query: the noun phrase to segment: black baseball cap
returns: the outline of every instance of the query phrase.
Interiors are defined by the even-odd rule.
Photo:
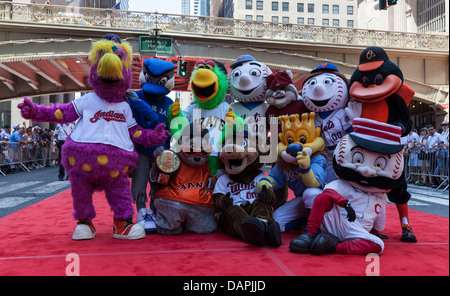
[[[389,60],[389,58],[387,54],[382,48],[372,46],[374,47],[369,47],[364,50],[361,54],[360,56],[360,60],[358,68],[359,71],[371,71],[377,69],[382,66],[385,61]]]

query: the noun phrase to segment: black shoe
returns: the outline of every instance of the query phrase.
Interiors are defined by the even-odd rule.
[[[417,240],[412,230],[411,226],[410,226],[406,224],[402,224],[402,235],[400,239],[401,241],[408,242],[417,242]]]
[[[59,177],[59,181],[64,181],[64,178],[63,177]]]
[[[244,241],[249,244],[261,246],[265,245],[265,233],[267,229],[267,225],[266,222],[262,221],[262,220],[255,217],[252,217],[248,218],[242,223],[241,228],[243,233]]]
[[[280,227],[278,223],[274,221],[269,225],[265,234],[265,241],[267,245],[277,247],[281,246],[282,242],[281,235],[281,231]]]
[[[290,244],[289,248],[292,252],[304,254],[310,253],[311,246],[316,236],[317,235],[312,235],[305,232],[301,234],[296,238],[291,241]]]
[[[330,233],[321,233],[316,236],[311,246],[311,253],[317,255],[319,255],[329,253],[335,253],[337,244],[340,242],[339,238],[338,238],[334,235]]]

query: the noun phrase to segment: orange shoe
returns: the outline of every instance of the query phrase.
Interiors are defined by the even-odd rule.
[[[144,228],[140,225],[132,223],[132,219],[127,219],[129,220],[114,220],[113,229],[113,238],[120,239],[134,240],[139,239],[145,238],[145,232]]]
[[[74,231],[72,238],[74,240],[84,240],[93,239],[96,235],[96,230],[91,220],[80,219],[79,221],[78,219],[77,225]]]

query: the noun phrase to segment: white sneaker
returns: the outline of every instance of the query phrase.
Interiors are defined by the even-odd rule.
[[[119,220],[114,220],[113,231],[113,238],[119,239],[132,240],[140,239],[145,238],[145,231],[143,227],[137,224],[132,224],[131,219],[127,221]]]
[[[152,211],[151,209],[148,209],[145,218],[143,225],[144,228],[147,233],[154,232],[157,230],[155,219],[157,214],[156,211]]]
[[[141,221],[143,224],[143,220],[144,221],[147,214],[147,210],[144,208],[140,208],[138,212],[136,218],[136,222],[137,224],[141,224]],[[143,226],[142,224],[141,226]]]
[[[74,231],[72,238],[74,240],[84,240],[93,239],[96,235],[96,231],[91,221],[86,220],[84,221],[78,221],[77,225]]]

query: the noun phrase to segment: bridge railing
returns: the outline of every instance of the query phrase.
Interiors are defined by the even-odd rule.
[[[0,20],[76,26],[87,26],[141,30],[150,33],[155,29],[160,29],[164,32],[170,32],[194,34],[204,34],[220,36],[226,36],[277,40],[314,42],[347,45],[376,46],[396,48],[428,49],[448,51],[449,47],[449,35],[444,33],[423,34],[419,33],[384,31],[355,28],[332,27],[296,24],[208,17],[153,13],[107,9],[99,9],[70,6],[46,5],[5,2],[0,2]]]

